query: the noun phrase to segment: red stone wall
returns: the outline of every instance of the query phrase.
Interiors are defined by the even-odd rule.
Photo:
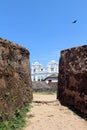
[[[74,48],[72,48],[65,50],[61,51],[61,55],[59,64],[59,68],[58,85],[58,89],[57,98],[60,100],[61,104],[68,106],[71,106],[75,108],[86,115],[87,115],[87,45],[83,46]]]
[[[1,38],[0,39],[0,119],[5,120],[14,115],[15,111],[17,108],[20,109],[26,104],[32,101],[32,86],[31,79],[30,68],[29,55],[29,51],[26,49],[16,44],[13,44],[12,42],[5,40]]]

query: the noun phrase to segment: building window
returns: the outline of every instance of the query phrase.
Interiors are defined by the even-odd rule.
[[[43,71],[43,69],[40,70]]]
[[[54,68],[51,68],[51,71],[54,71]]]
[[[34,68],[33,72],[35,73],[36,70]]]
[[[53,80],[48,80],[49,83],[53,82],[51,81]]]

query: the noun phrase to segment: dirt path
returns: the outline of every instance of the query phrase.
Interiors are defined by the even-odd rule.
[[[87,130],[87,121],[86,121],[80,117],[78,116],[67,108],[68,107],[61,106],[59,102],[56,99],[56,94],[54,95],[35,94],[34,95],[34,102],[32,104],[31,112],[28,114],[32,114],[30,115],[34,116],[28,119],[27,120],[27,124],[25,128],[23,129],[26,130]]]

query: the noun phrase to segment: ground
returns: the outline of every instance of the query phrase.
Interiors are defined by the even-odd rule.
[[[56,93],[54,94],[48,94],[44,93],[44,94],[39,93],[35,93],[33,94],[34,98],[33,101],[31,105],[32,106],[31,110],[32,111],[27,114],[32,116],[30,117],[32,118],[27,118],[27,123],[24,129],[25,130],[87,130],[87,121],[84,119],[80,117],[73,112],[69,109],[68,108],[61,105],[57,99],[56,101]]]

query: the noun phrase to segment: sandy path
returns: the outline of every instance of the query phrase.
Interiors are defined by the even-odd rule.
[[[35,103],[34,101],[32,104],[31,112],[28,114],[32,114],[34,116],[31,118],[27,119],[27,124],[25,128],[23,129],[26,130],[87,130],[87,121],[86,121],[80,117],[78,116],[67,108],[68,107],[61,106],[59,102],[56,99],[56,95],[48,95],[38,94],[34,94],[34,99]],[[39,102],[41,103],[36,103],[36,101],[43,101],[41,102],[43,103]]]

